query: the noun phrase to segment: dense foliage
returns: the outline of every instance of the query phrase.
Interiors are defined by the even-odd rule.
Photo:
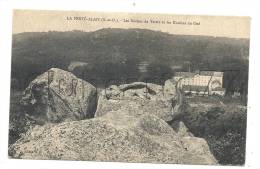
[[[26,132],[28,130],[34,125],[34,121],[30,119],[26,116],[26,113],[20,105],[19,102],[22,96],[22,92],[21,91],[13,90],[11,92],[10,108],[9,121],[9,145],[13,144],[16,140],[20,138],[22,134]]]
[[[74,72],[75,74],[92,83],[97,84],[104,84],[106,80],[117,79],[132,81],[128,79],[136,79],[142,81],[149,79],[163,78],[162,81],[174,75],[174,71],[184,71],[200,69],[201,70],[214,70],[225,71],[224,84],[228,91],[232,92],[236,90],[247,93],[248,57],[249,43],[249,39],[238,39],[202,36],[174,35],[166,33],[155,31],[140,29],[102,29],[97,31],[91,32],[72,31],[70,32],[23,33],[13,35],[12,66],[12,78],[17,80],[21,89],[24,89],[32,79],[52,67],[56,67],[67,71],[69,64],[73,61],[77,61],[87,63],[87,65],[76,68]],[[141,73],[138,69],[141,62],[144,62],[148,64],[146,73]]]
[[[195,136],[201,137],[206,139],[209,145],[212,152],[220,164],[230,165],[228,164],[237,165],[243,165],[245,162],[245,156],[246,134],[246,109],[241,109],[237,107],[224,108],[219,106],[220,107],[213,107],[208,110],[203,110],[198,107],[196,108],[191,108],[187,112],[183,118],[183,120],[187,126]]]

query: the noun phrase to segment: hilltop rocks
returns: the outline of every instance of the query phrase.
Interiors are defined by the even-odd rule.
[[[96,109],[97,101],[97,95],[95,87],[89,83],[76,77],[76,76],[69,72],[57,68],[53,68],[40,75],[30,83],[28,87],[25,89],[24,94],[20,102],[23,106],[27,114],[31,119],[35,120],[37,124],[43,124],[47,122],[58,122],[76,120],[88,118],[93,117]]]
[[[164,97],[168,98],[172,98],[176,97],[176,92],[177,94],[176,88],[177,82],[172,79],[169,79],[165,81],[164,88]]]
[[[191,137],[181,137],[165,122],[161,119],[153,115],[145,114],[138,116],[133,116],[125,112],[115,111],[106,114],[100,117],[81,121],[66,122],[52,126],[46,125],[40,127],[36,127],[25,135],[25,136],[9,148],[14,158],[31,159],[44,159],[67,160],[107,161],[126,162],[139,162],[162,163],[200,164],[217,164],[216,160],[210,152],[206,142],[202,139]]]
[[[174,103],[174,97],[170,98],[164,97],[163,88],[162,86],[150,83],[139,82],[135,82],[135,83],[119,85],[120,86],[113,85],[102,91],[99,97],[97,110],[94,117],[99,117],[109,112],[114,111],[128,112],[134,115],[141,115],[147,113],[154,115],[166,121],[171,121],[173,117],[173,109],[175,105]],[[174,96],[174,93],[171,94]]]
[[[17,141],[9,147],[9,155],[14,158],[29,159],[68,160],[132,162],[168,163],[191,164],[217,164],[217,161],[211,153],[207,144],[204,139],[194,137],[182,122],[172,121],[174,107],[173,102],[176,98],[176,94],[174,90],[170,92],[161,86],[149,83],[136,82],[117,86],[113,85],[102,91],[99,97],[97,109],[95,113],[95,118],[89,119],[83,119],[91,116],[95,109],[96,101],[96,91],[94,87],[85,81],[80,80],[84,85],[85,92],[84,97],[80,96],[82,88],[78,85],[74,85],[74,93],[67,95],[70,87],[64,83],[61,86],[60,79],[70,81],[76,77],[68,72],[57,69],[52,69],[52,75],[48,72],[41,75],[31,82],[29,86],[25,91],[25,95],[21,101],[24,105],[33,107],[30,112],[30,116],[38,120],[41,118],[45,122],[49,121],[54,122],[62,121],[58,124],[50,123],[44,123],[31,128]],[[166,98],[164,94],[164,91],[169,92]],[[171,121],[171,127],[167,122]]]
[[[182,121],[175,121],[170,124],[170,125],[179,136],[184,137],[188,136],[189,137],[193,137],[193,135],[185,125]]]

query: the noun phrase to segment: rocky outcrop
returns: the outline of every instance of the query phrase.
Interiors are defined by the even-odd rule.
[[[182,121],[173,121],[170,125],[174,130],[180,137],[184,137],[188,136],[189,137],[193,137],[193,135],[185,125]]]
[[[174,84],[168,84],[163,87],[155,84],[139,82],[117,86],[113,85],[102,91],[99,97],[97,109],[95,113],[95,118],[76,121],[70,121],[73,119],[80,119],[87,117],[88,107],[91,99],[95,99],[95,93],[91,85],[89,85],[87,98],[83,99],[77,95],[80,88],[75,87],[76,95],[66,97],[66,92],[61,95],[57,90],[57,83],[58,79],[67,77],[67,80],[71,80],[70,75],[63,71],[54,68],[54,72],[60,71],[57,76],[53,75],[50,82],[46,81],[46,74],[41,75],[33,81],[27,89],[24,97],[22,101],[36,107],[38,102],[43,107],[47,105],[53,104],[55,113],[64,115],[65,122],[56,124],[52,123],[46,123],[42,126],[38,125],[28,131],[15,143],[9,147],[9,154],[14,158],[30,159],[73,160],[102,161],[127,162],[173,163],[186,164],[217,164],[217,161],[211,153],[205,140],[193,136],[182,122],[173,121],[175,111],[178,104],[178,97],[173,88]],[[83,105],[87,107],[81,116],[75,116],[73,111],[68,111],[72,106],[74,110]],[[39,109],[38,114],[49,120],[49,112],[44,109]],[[49,93],[46,97],[46,83],[50,89]],[[51,102],[45,99],[47,96],[51,96]],[[62,86],[65,91],[68,86]],[[171,126],[167,123],[170,121]],[[167,91],[167,96],[164,95]]]
[[[100,161],[133,162],[168,163],[193,164],[215,164],[217,163],[210,151],[205,140],[199,138],[188,136],[183,137],[179,135],[163,120],[153,115],[145,113],[139,116],[134,116],[125,112],[115,111],[106,114],[100,117],[86,120],[67,122],[55,125],[47,125],[35,128],[29,132],[20,140],[9,148],[14,158],[33,159],[77,160]]]
[[[165,97],[164,90],[163,86],[158,85],[150,83],[139,82],[135,82],[135,83],[119,85],[120,86],[113,85],[102,91],[99,97],[97,110],[94,117],[100,117],[106,113],[121,110],[121,112],[128,112],[134,115],[141,115],[147,113],[154,115],[166,121],[171,121],[174,114],[173,110],[176,105],[176,98],[174,93],[172,93],[172,97]]]
[[[31,82],[24,92],[24,94],[20,102],[23,106],[29,118],[33,119],[38,124],[44,124],[47,122],[56,122],[69,121],[83,119],[93,117],[96,109],[97,101],[97,95],[96,88],[89,83],[83,80],[78,78],[71,73],[57,68],[53,68],[40,75],[35,79]]]
[[[165,81],[164,86],[164,97],[167,98],[173,98],[177,96],[176,93],[177,93],[176,89],[177,85],[177,82],[172,79],[169,79]]]

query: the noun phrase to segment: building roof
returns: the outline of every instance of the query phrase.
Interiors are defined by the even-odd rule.
[[[200,71],[200,73],[198,74],[205,76],[223,76],[223,72],[211,71]]]
[[[199,72],[175,72],[175,77],[193,77],[197,74],[198,74],[202,76],[216,76],[221,77],[223,76],[223,72],[211,71],[199,71],[201,72],[197,71]]]
[[[70,71],[72,71],[77,67],[84,66],[88,65],[88,63],[79,61],[71,61],[68,67],[69,72]]]

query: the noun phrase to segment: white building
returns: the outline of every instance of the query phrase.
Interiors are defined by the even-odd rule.
[[[70,72],[74,71],[74,69],[78,67],[87,66],[88,64],[89,63],[78,61],[71,61],[68,67],[68,69]]]
[[[178,84],[180,88],[182,88],[184,92],[194,94],[205,95],[215,95],[213,94],[224,96],[225,94],[225,90],[223,87],[223,77],[224,73],[223,72],[209,71],[199,71],[197,72],[176,72],[174,78],[174,80],[179,82]]]

